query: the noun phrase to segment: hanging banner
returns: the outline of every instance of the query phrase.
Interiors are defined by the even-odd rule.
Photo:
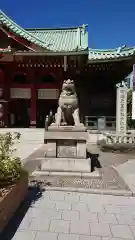
[[[13,99],[30,99],[31,97],[31,89],[29,88],[11,88],[10,91],[10,97]]]
[[[38,99],[58,99],[59,95],[59,89],[38,89]]]

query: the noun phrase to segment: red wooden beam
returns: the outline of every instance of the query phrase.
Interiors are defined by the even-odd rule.
[[[19,38],[21,37],[16,36],[12,33],[8,31],[7,31],[1,27],[0,26],[0,30],[4,32],[7,36],[11,38],[20,44],[24,46],[30,50],[35,51],[32,47],[31,49],[30,43],[26,40],[23,38]]]

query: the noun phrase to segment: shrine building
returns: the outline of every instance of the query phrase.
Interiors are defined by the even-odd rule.
[[[135,60],[135,47],[128,48],[124,46],[113,49],[106,50],[89,48],[88,43],[88,36],[87,25],[78,26],[78,27],[50,29],[38,29],[33,27],[33,29],[25,29],[21,27],[0,10],[0,127],[44,127],[45,117],[51,109],[55,113],[57,109],[57,104],[63,80],[69,78],[75,80],[77,94],[78,94],[80,113],[80,118],[85,124],[91,128],[96,128],[97,117],[104,116],[106,120],[106,126],[111,128],[115,127],[116,117],[116,84],[122,82],[128,74],[132,71]]]

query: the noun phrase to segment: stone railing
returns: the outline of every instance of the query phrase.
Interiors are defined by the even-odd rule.
[[[102,116],[104,117],[100,116],[102,117],[98,116],[85,116],[85,126],[88,128],[86,129],[93,130],[91,129],[95,130],[99,130],[98,127],[98,121],[100,118],[104,118],[105,122],[105,124],[104,129],[101,130],[109,130],[107,131],[111,130],[112,131],[116,129],[116,117],[114,116]]]
[[[104,135],[102,139],[100,141],[99,139],[98,145],[100,146],[100,150],[103,151],[112,151],[110,152],[114,151],[123,152],[123,153],[125,152],[134,151],[135,149],[135,135],[127,134],[123,135],[117,134],[112,134],[108,133],[110,134],[102,134]]]
[[[127,134],[123,135],[117,134],[104,134],[106,137],[106,142],[107,144],[120,143],[124,143],[129,144],[127,143],[131,144],[135,143],[135,135]]]

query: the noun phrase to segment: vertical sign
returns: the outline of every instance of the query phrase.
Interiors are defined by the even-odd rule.
[[[116,108],[116,132],[121,134],[125,134],[126,133],[127,119],[127,88],[125,87],[120,87],[118,88],[117,89],[117,100],[116,105],[117,103]]]
[[[133,79],[132,77],[133,85],[132,83],[133,87],[132,98],[132,119],[135,120],[135,63],[133,66]]]

